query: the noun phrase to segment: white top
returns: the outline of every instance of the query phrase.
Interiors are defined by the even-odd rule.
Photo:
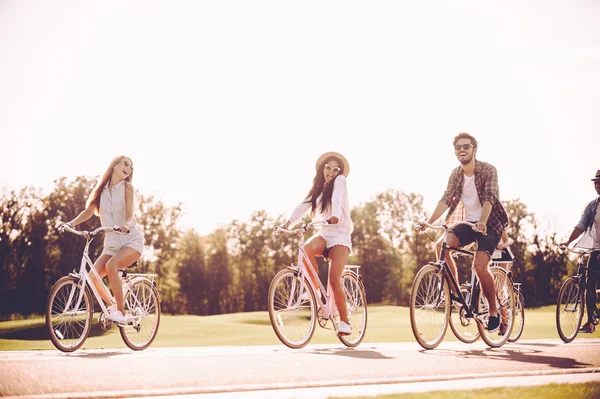
[[[334,216],[338,218],[338,223],[321,227],[319,229],[340,231],[347,234],[351,234],[353,230],[353,223],[350,216],[350,211],[347,188],[347,181],[346,176],[338,175],[335,180],[332,195],[331,209],[321,213],[321,207],[322,193],[317,199],[317,208],[314,216],[312,222],[325,221]],[[292,213],[288,220],[291,228],[300,221],[305,214],[311,209],[311,202],[301,202]]]
[[[464,208],[465,214],[465,220],[474,222],[479,221],[481,216],[482,210],[482,206],[480,201],[474,179],[475,175],[471,176],[467,176],[465,173],[464,178],[464,183],[463,190],[461,198]]]
[[[102,227],[106,227],[123,226],[126,222],[125,180],[110,188],[110,183],[105,186],[102,192],[100,200],[100,209],[99,213]],[[115,232],[106,232],[104,245],[109,247],[120,245],[121,241],[119,234]],[[128,236],[133,238],[139,234],[141,237],[141,233],[137,228],[137,222],[134,216],[131,223],[129,224],[130,232]]]

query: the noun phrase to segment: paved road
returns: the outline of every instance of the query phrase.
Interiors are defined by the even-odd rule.
[[[357,348],[346,348],[340,345],[310,345],[300,350],[291,350],[282,345],[270,346],[169,348],[150,348],[141,352],[134,352],[127,349],[81,350],[71,354],[64,354],[58,351],[26,351],[0,352],[0,395],[58,399],[66,397],[116,397],[177,395],[219,394],[226,393],[233,398],[234,392],[255,392],[259,390],[279,390],[279,398],[286,397],[283,392],[300,392],[301,388],[320,389],[328,387],[347,387],[334,389],[335,395],[357,394],[361,388],[389,387],[420,383],[422,387],[436,387],[434,383],[445,382],[450,387],[463,386],[468,390],[473,381],[497,380],[503,378],[516,380],[520,376],[535,376],[541,383],[549,378],[575,381],[582,376],[600,381],[600,339],[580,339],[566,345],[559,340],[536,340],[522,341],[492,350],[481,342],[469,345],[457,342],[443,342],[436,350],[425,351],[415,343],[363,343]]]

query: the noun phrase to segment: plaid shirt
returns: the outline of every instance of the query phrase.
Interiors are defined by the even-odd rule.
[[[491,164],[475,160],[475,184],[480,202],[483,205],[485,201],[489,201],[492,205],[492,209],[487,222],[487,227],[500,236],[504,227],[508,221],[508,216],[499,198],[498,175],[495,167]],[[455,220],[464,220],[464,208],[460,200],[463,192],[464,182],[464,173],[461,166],[453,170],[450,176],[447,187],[440,201],[449,206],[449,210],[446,217],[446,221]]]

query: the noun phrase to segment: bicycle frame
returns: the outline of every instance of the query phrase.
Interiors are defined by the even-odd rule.
[[[108,316],[108,310],[96,286],[92,283],[91,276],[92,273],[98,281],[102,282],[102,279],[94,267],[89,255],[89,246],[95,234],[102,231],[114,231],[114,229],[108,228],[99,228],[88,234],[84,234],[65,225],[65,229],[78,235],[82,235],[86,237],[86,243],[83,252],[79,272],[75,272],[69,273],[70,276],[81,280],[81,289],[74,307],[71,307],[75,289],[74,287],[70,293],[64,309],[79,309],[87,284],[92,292],[97,302],[100,306],[104,315]],[[123,296],[125,297],[127,292],[129,292],[131,283],[137,281],[137,278],[145,278],[153,284],[155,275],[153,274],[143,274],[125,273],[134,278],[130,280],[121,280],[123,283]],[[104,283],[101,283],[102,290],[111,300],[114,305],[114,298]],[[135,300],[135,305],[144,308],[135,294],[130,296]],[[136,322],[146,315],[138,315],[136,316],[131,316],[133,322]],[[91,274],[88,272],[87,267],[89,267]]]
[[[440,266],[440,271],[443,273],[445,280],[450,282],[451,286],[451,292],[453,291],[459,293],[458,298],[459,302],[466,308],[466,317],[473,318],[478,322],[482,322],[478,318],[474,317],[474,311],[477,307],[476,306],[475,299],[480,289],[479,281],[472,266],[471,268],[470,299],[468,304],[460,291],[458,284],[452,273],[448,269],[448,265],[445,259],[446,252],[450,250],[457,254],[473,257],[475,252],[459,248],[455,248],[447,246],[446,239],[444,238],[440,255],[440,260],[434,263]],[[442,291],[440,288],[440,295]]]
[[[327,290],[323,289],[323,284],[319,284],[319,286],[315,287],[313,279],[310,277],[314,276],[320,283],[322,283],[316,271],[312,266],[309,258],[304,249],[305,238],[303,234],[300,234],[298,256],[297,261],[297,265],[300,277],[299,295],[297,295],[296,304],[288,303],[288,307],[299,307],[302,300],[301,297],[305,287],[304,281],[307,280],[310,288],[314,294],[318,307],[323,313],[323,317],[328,319],[334,316],[335,312],[335,302],[333,298],[333,294],[332,289],[329,283],[329,271],[328,269],[327,286]],[[348,268],[357,268],[360,266],[345,266]],[[322,297],[325,298],[326,302],[322,302]],[[291,302],[293,296],[291,296],[288,302]],[[321,292],[321,296],[317,294]],[[296,267],[292,265],[291,268]],[[293,291],[295,287],[292,286]]]

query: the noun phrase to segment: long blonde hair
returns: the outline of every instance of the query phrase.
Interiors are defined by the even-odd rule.
[[[131,174],[126,177],[124,180],[131,183],[133,176],[133,164],[130,158],[123,155],[114,157],[106,170],[92,191],[86,203],[86,208],[93,204],[94,208],[94,214],[99,216],[100,204],[100,200],[102,192],[104,188],[110,181],[111,175],[112,177],[113,168],[125,158],[129,159],[129,160],[132,165]]]

